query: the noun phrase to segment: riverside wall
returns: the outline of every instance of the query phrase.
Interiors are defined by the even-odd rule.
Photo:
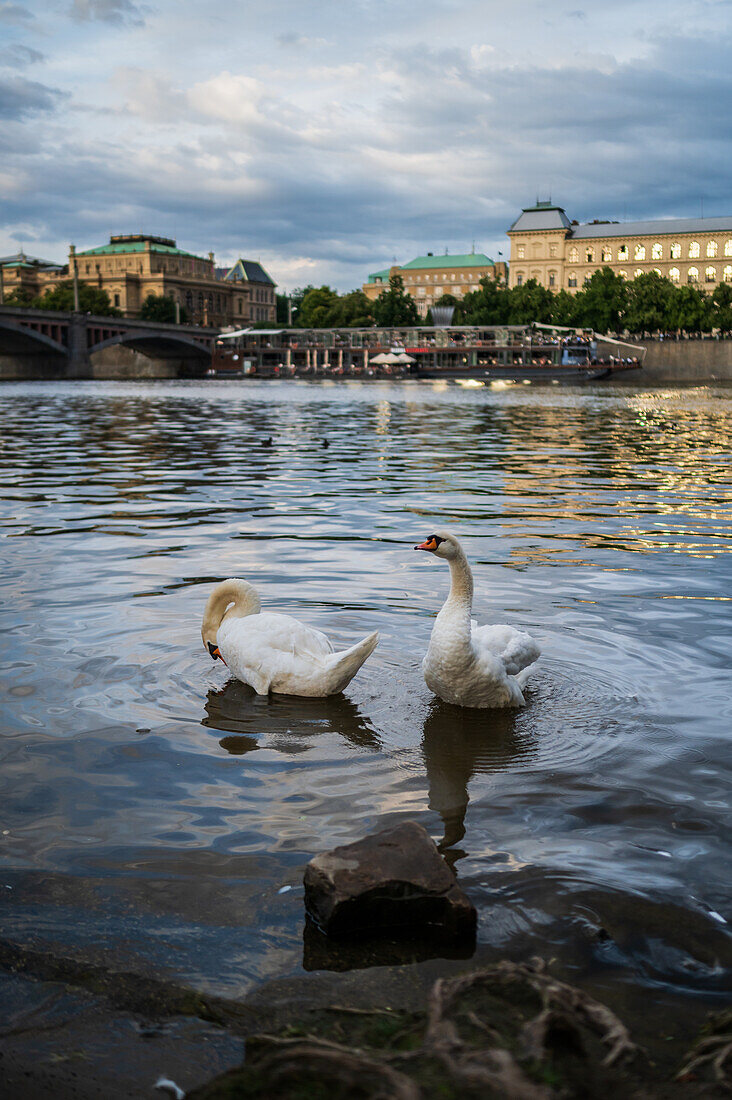
[[[709,340],[657,340],[639,341],[647,349],[642,372],[630,372],[626,375],[613,377],[613,384],[624,385],[667,384],[709,384],[732,381],[732,339]],[[598,350],[603,357],[617,354],[617,349],[598,340]]]

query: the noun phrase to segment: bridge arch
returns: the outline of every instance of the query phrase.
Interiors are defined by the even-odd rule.
[[[68,346],[30,327],[12,321],[0,315],[0,355],[36,354],[42,352],[50,352],[67,358],[69,353]]]
[[[209,360],[211,356],[211,348],[187,336],[176,334],[158,334],[147,332],[131,332],[117,334],[89,347],[89,353],[94,354],[116,346],[127,346],[151,357],[179,357],[183,354],[190,359],[192,353],[203,360]]]

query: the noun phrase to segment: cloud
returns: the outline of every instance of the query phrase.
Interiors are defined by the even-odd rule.
[[[33,20],[34,16],[31,11],[27,8],[10,0],[0,0],[0,21],[4,21],[10,23],[22,23]]]
[[[45,60],[45,55],[39,51],[30,47],[18,43],[14,43],[0,50],[0,65],[4,65],[12,68],[19,68]]]
[[[282,46],[294,46],[303,49],[328,46],[330,44],[328,39],[320,37],[312,37],[290,31],[281,33],[277,37],[277,42]]]
[[[73,19],[82,22],[96,20],[120,25],[124,24],[140,26],[144,24],[141,9],[129,0],[73,0],[70,13]]]
[[[34,113],[53,111],[65,97],[64,93],[36,82],[32,82],[19,77],[6,79],[0,78],[0,117],[15,119],[19,119]]]

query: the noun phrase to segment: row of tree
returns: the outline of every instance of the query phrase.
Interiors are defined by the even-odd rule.
[[[563,289],[556,294],[533,279],[515,288],[489,278],[482,279],[477,289],[460,299],[446,293],[435,304],[454,306],[453,325],[518,325],[536,322],[591,328],[600,333],[615,332],[732,332],[732,285],[721,283],[709,294],[694,284],[678,285],[652,271],[629,282],[606,267],[595,272],[582,289],[573,295]],[[290,299],[277,295],[277,321],[282,325],[292,324],[301,328],[402,327],[432,324],[431,312],[421,319],[414,299],[405,290],[401,276],[393,275],[386,290],[373,302],[360,289],[341,295],[327,286],[301,288]],[[21,290],[8,295],[5,303],[47,310],[72,311],[74,307],[73,281],[66,279],[36,298]],[[79,309],[99,316],[122,316],[105,291],[81,282],[79,286]],[[141,306],[140,319],[166,323],[176,321],[176,305],[172,298],[149,294]],[[180,322],[187,321],[186,310],[180,307]]]
[[[598,332],[669,332],[681,330],[688,332],[732,331],[732,286],[720,283],[709,295],[695,284],[678,285],[654,272],[641,275],[629,282],[606,267],[595,272],[582,289],[571,295],[566,289],[555,293],[533,280],[515,288],[489,278],[482,279],[477,289],[461,298],[445,294],[435,304],[454,307],[452,323],[458,325],[523,325],[535,321],[559,325],[591,328]],[[390,278],[389,287],[373,302],[360,290],[341,295],[328,286],[303,288],[294,292],[289,302],[285,296],[278,296],[278,323],[288,325],[291,316],[293,326],[307,328],[353,327],[394,327],[432,324],[431,310],[424,319],[420,318],[415,301],[405,290],[402,277],[395,275]]]
[[[22,289],[14,291],[5,297],[5,304],[26,308],[70,312],[74,310],[74,299],[73,280],[62,280],[52,288],[47,289],[42,296],[34,296]],[[108,293],[104,290],[79,281],[78,291],[80,311],[97,316],[122,317],[121,311],[111,303]],[[172,297],[156,295],[151,293],[143,301],[139,315],[139,319],[163,323],[174,323],[176,319],[176,303]],[[180,306],[180,322],[184,324],[187,320],[186,309]]]

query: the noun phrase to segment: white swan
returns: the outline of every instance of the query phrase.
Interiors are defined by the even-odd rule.
[[[430,552],[448,561],[451,572],[451,588],[447,599],[435,621],[427,653],[423,661],[423,673],[428,687],[444,701],[460,706],[475,708],[521,707],[525,704],[522,688],[531,666],[540,655],[539,647],[528,634],[506,625],[480,626],[471,617],[473,582],[471,570],[461,545],[454,536],[444,532],[431,535],[414,549]]]
[[[287,615],[261,611],[260,599],[254,587],[243,579],[229,579],[217,585],[209,597],[204,613],[202,632],[203,644],[214,659],[221,658],[236,678],[250,685],[260,695],[275,693],[314,697],[324,697],[342,691],[376,647],[380,636],[375,632],[345,651],[335,653],[329,639],[322,633]]]

